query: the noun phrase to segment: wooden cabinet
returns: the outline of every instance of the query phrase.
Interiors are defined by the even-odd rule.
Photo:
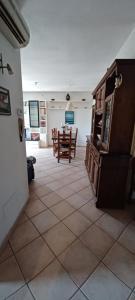
[[[114,62],[96,88],[93,93],[93,97],[95,100],[95,105],[92,109],[92,118],[91,135],[87,137],[86,158],[85,162],[92,187],[97,198],[97,202],[96,203],[97,207],[114,208],[123,208],[125,204],[127,196],[126,193],[126,187],[128,174],[129,164],[131,156],[130,154],[135,120],[135,86],[134,82],[135,74],[135,59],[119,59],[114,61]]]

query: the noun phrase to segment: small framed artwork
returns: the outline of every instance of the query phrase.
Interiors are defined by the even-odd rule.
[[[46,121],[45,120],[41,120],[40,123],[40,127],[46,127]]]
[[[9,90],[2,87],[0,87],[0,115],[11,115],[11,110],[10,99]]]
[[[43,107],[44,109],[45,105],[45,101],[40,101],[40,107]]]
[[[31,140],[34,141],[39,141],[40,139],[40,134],[38,133],[31,133]]]
[[[65,123],[68,124],[74,124],[74,111],[66,111],[65,114]]]

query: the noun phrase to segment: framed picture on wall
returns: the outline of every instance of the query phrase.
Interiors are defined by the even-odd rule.
[[[68,124],[74,124],[74,111],[66,111],[65,114],[65,123]]]
[[[39,141],[40,139],[40,134],[38,133],[31,133],[31,140],[34,141]]]
[[[11,111],[10,98],[9,90],[2,87],[0,87],[0,115],[11,115]]]

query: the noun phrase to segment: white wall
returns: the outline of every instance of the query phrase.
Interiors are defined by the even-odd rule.
[[[44,100],[49,101],[53,98],[55,98],[55,100],[59,102],[60,101],[65,101],[67,92],[43,92],[45,91],[41,92],[36,91],[38,92],[24,92],[23,95],[23,100],[27,101],[30,100],[37,100],[42,101]],[[84,98],[89,102],[92,98],[90,92],[69,92],[71,98],[70,100],[74,102],[77,102]],[[38,91],[38,86],[37,89]]]
[[[88,135],[90,134],[91,122],[91,111],[88,107],[88,109],[83,108],[79,108],[79,103],[77,109],[74,109],[74,119],[75,123],[76,124],[72,125],[78,128],[78,137],[77,142],[78,146],[85,146],[86,144],[86,135]],[[61,121],[64,125],[65,121],[65,110],[61,109],[62,110],[54,109],[49,109],[48,112],[48,141],[49,145],[52,145],[51,134],[51,130],[52,128],[56,128],[61,129]]]
[[[124,44],[118,53],[116,57],[119,58],[124,58],[135,59],[135,28],[131,33],[128,38],[125,42]]]
[[[48,140],[48,144],[52,146],[51,133],[51,129],[55,127],[59,129],[60,129],[61,123],[61,122],[65,123],[65,109],[67,102],[65,99],[66,95],[66,93],[62,92],[24,92],[23,95],[23,99],[24,101],[33,100],[37,100],[41,101],[46,100],[48,109],[47,110],[47,124]],[[92,97],[90,93],[88,92],[72,92],[70,93],[71,99],[72,109],[74,112],[75,122],[74,126],[78,128],[78,146],[82,146],[86,145],[86,135],[90,135],[91,121],[91,115]],[[52,102],[48,101],[52,98],[55,98],[56,102]],[[86,99],[85,103],[80,100],[84,98]]]
[[[11,109],[12,113],[11,116],[6,116],[0,115],[0,246],[15,222],[20,212],[27,200],[28,196],[27,173],[26,165],[26,161],[25,144],[20,142],[18,132],[18,125],[17,108],[22,108],[23,106],[21,78],[20,55],[20,51],[12,48],[12,47],[4,37],[0,32],[0,52],[3,56],[3,60],[5,64],[10,63],[15,74],[11,76],[8,73],[6,69],[3,76],[0,71],[0,86],[7,88],[10,92]]]
[[[48,144],[51,145],[52,145],[52,141],[51,136],[52,135],[51,130],[52,128],[56,128],[60,130],[61,128],[61,123],[65,124],[64,115],[64,110],[60,109],[62,110],[54,109],[49,109],[47,112],[47,124],[48,140]]]

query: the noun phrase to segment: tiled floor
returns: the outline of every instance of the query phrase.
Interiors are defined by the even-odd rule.
[[[16,228],[10,239],[8,244],[0,256],[0,300],[8,299],[11,300],[70,300],[135,300],[135,220],[134,205],[127,207],[125,211],[115,210],[100,210],[95,207],[95,198],[91,189],[84,163],[85,148],[77,148],[77,158],[70,163],[63,161],[58,164],[56,159],[52,155],[52,149],[38,149],[35,147],[34,154],[37,158],[35,169],[36,178],[30,186],[30,197],[24,213],[22,215],[19,220]]]

